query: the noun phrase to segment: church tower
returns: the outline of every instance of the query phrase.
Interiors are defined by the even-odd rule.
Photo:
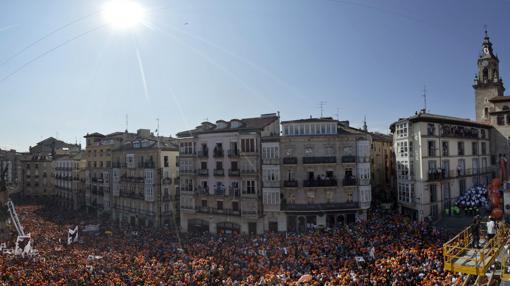
[[[478,68],[478,73],[475,77],[473,87],[475,90],[476,121],[490,122],[490,112],[493,111],[491,100],[495,97],[504,95],[504,86],[499,74],[499,58],[494,54],[492,44],[486,30],[480,54],[477,62]]]

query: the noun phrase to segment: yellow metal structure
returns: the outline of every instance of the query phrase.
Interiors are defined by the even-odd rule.
[[[449,241],[443,245],[444,269],[454,272],[460,272],[465,274],[478,275],[485,275],[487,270],[498,256],[503,245],[506,241],[507,227],[502,223],[494,238],[488,241],[482,240],[482,248],[472,248],[472,237],[469,226]]]

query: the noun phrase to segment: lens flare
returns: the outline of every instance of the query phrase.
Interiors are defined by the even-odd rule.
[[[127,0],[113,0],[104,4],[102,11],[103,17],[107,23],[111,25],[115,29],[126,29],[131,28],[137,25],[143,21],[145,16],[145,11],[141,5],[135,2]]]

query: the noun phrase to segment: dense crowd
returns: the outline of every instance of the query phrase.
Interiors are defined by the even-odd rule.
[[[89,222],[84,218],[34,206],[21,206],[18,212],[26,231],[32,234],[34,248],[40,253],[32,258],[23,258],[0,254],[0,285],[317,285],[461,285],[462,277],[443,271],[441,247],[446,238],[445,234],[425,223],[411,222],[398,215],[375,212],[365,221],[332,229],[315,230],[304,234],[292,234],[278,233],[253,236],[221,236],[211,235],[191,236],[183,234],[177,237],[169,231],[156,231],[142,230],[137,232],[113,229],[111,234],[102,232],[91,236],[80,232],[80,243],[66,245],[67,228],[77,224],[82,225]]]

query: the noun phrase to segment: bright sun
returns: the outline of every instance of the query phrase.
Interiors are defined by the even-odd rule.
[[[113,28],[118,29],[125,29],[130,28],[142,22],[145,16],[145,11],[141,5],[135,2],[128,0],[112,0],[104,4],[102,12],[104,18]]]

